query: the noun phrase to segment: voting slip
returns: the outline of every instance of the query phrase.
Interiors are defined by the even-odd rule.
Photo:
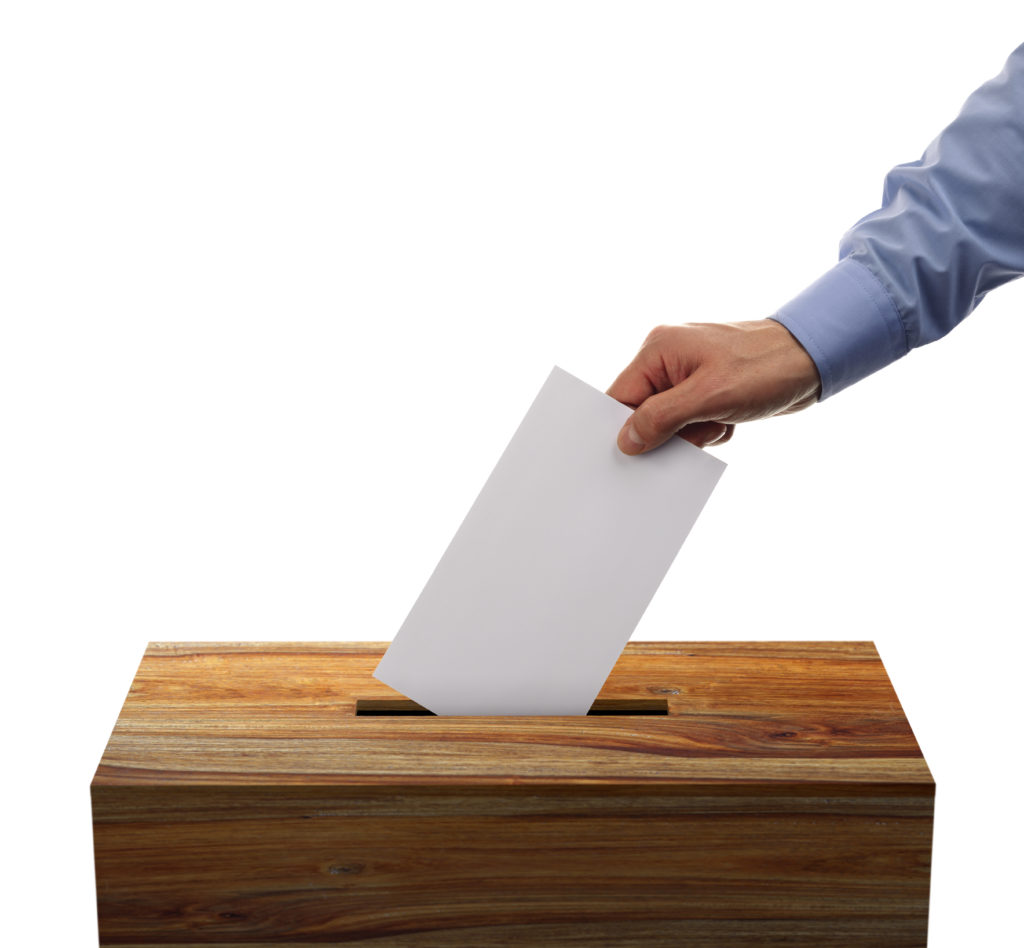
[[[630,457],[617,450],[616,437],[632,410],[557,367],[550,374],[378,666],[373,676],[438,715],[586,715],[724,470],[725,463],[677,437],[648,454]]]

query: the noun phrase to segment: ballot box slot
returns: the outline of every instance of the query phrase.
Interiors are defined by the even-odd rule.
[[[668,701],[664,698],[642,698],[632,699],[597,699],[588,712],[588,716],[603,716],[668,715]],[[355,715],[360,716],[380,716],[384,717],[399,716],[437,716],[432,712],[410,699],[357,699],[355,703]]]

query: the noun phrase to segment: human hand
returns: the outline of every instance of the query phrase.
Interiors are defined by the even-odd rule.
[[[811,357],[782,324],[770,319],[743,322],[655,327],[635,357],[606,393],[636,410],[618,434],[618,448],[628,455],[638,455],[656,448],[677,433],[700,448],[727,442],[736,423],[799,411],[815,403],[820,395],[820,378]]]

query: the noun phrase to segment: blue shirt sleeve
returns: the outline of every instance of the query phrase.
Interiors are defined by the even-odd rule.
[[[944,336],[973,310],[989,290],[1024,273],[1024,48],[1023,44],[1012,53],[1002,73],[970,95],[958,117],[929,146],[920,160],[894,168],[886,177],[881,208],[858,221],[841,239],[839,263],[777,312],[773,318],[785,325],[809,353],[820,371],[823,400],[921,346]]]

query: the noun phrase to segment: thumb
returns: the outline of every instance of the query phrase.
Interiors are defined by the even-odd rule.
[[[628,455],[636,455],[648,452],[664,443],[683,427],[694,422],[709,420],[706,413],[702,412],[691,380],[687,379],[667,391],[653,395],[642,402],[620,431],[618,437],[619,450]]]

